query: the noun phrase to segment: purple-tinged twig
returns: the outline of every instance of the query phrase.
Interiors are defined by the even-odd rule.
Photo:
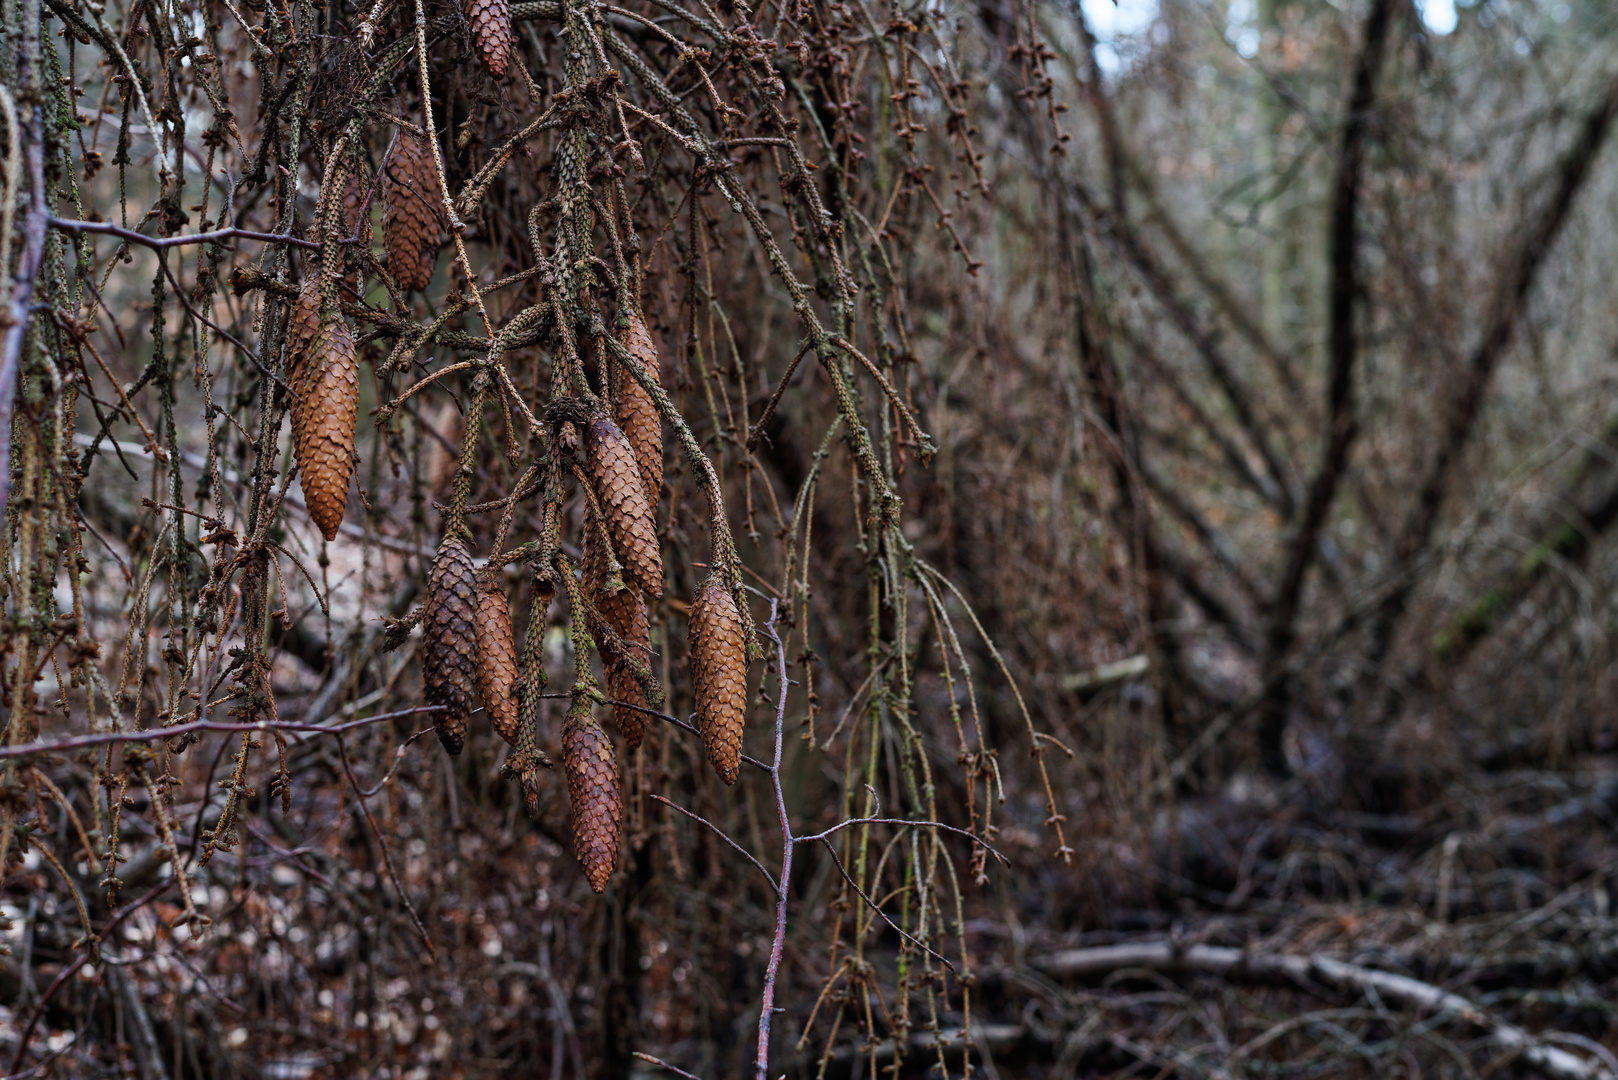
[[[825,840],[832,835],[846,827],[861,824],[887,824],[938,829],[954,833],[966,837],[987,850],[1003,865],[1010,866],[1009,862],[1004,855],[977,835],[969,831],[935,821],[877,817],[862,817],[845,820],[820,833],[809,836],[796,837],[794,843],[808,843]]]
[[[651,1055],[637,1051],[632,1056],[661,1068],[686,1080],[701,1080],[694,1075]]]
[[[779,692],[774,731],[773,761],[768,770],[776,803],[783,842],[782,859],[777,895],[775,930],[763,988],[756,1059],[756,1080],[767,1080],[769,1039],[776,982],[786,937],[788,891],[795,845],[780,777],[785,713],[789,686],[784,647],[775,628],[778,601],[771,599],[770,616],[764,627],[765,634],[775,646]]]
[[[419,706],[328,726],[304,722],[283,722],[225,723],[209,721],[197,721],[170,727],[108,733],[70,738],[48,743],[21,744],[0,748],[0,760],[44,754],[63,753],[107,744],[154,741],[192,732],[244,732],[275,731],[338,734],[351,729],[401,717],[440,710],[441,706]]]
[[[759,868],[771,882],[776,894],[776,915],[774,933],[762,991],[756,1054],[755,1080],[768,1080],[768,1053],[777,977],[784,950],[787,925],[788,895],[794,850],[800,842],[823,842],[842,877],[877,915],[903,938],[954,971],[955,967],[946,958],[898,926],[847,873],[829,839],[842,828],[858,824],[887,824],[941,829],[968,837],[1005,863],[1005,857],[972,832],[931,821],[876,817],[850,819],[819,833],[799,838],[793,835],[781,780],[786,705],[790,683],[787,677],[785,650],[775,626],[779,601],[770,599],[770,616],[763,626],[763,633],[775,647],[779,688],[774,729],[773,757],[769,764],[743,756],[744,760],[769,774],[779,820],[783,846],[780,876],[773,878],[763,864],[712,823],[656,794],[650,798],[703,824]],[[697,735],[697,728],[673,716],[630,704],[634,710],[663,719]],[[637,1052],[635,1056],[692,1080],[691,1075],[657,1059]]]
[[[71,233],[95,233],[115,236],[127,242],[158,250],[202,243],[215,243],[234,238],[254,240],[272,243],[283,243],[314,250],[321,250],[322,244],[290,236],[228,227],[201,233],[159,238],[150,237],[108,222],[97,222],[59,218],[51,215],[48,222],[51,227]]]

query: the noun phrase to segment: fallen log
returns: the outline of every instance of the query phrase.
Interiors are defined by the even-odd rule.
[[[1618,1072],[1605,1060],[1582,1057],[1558,1048],[1522,1028],[1492,1016],[1467,998],[1404,975],[1376,970],[1322,955],[1257,954],[1234,948],[1199,945],[1181,946],[1169,941],[1151,941],[1062,951],[1032,959],[1033,966],[1054,977],[1091,978],[1130,968],[1210,974],[1233,980],[1272,981],[1325,984],[1336,989],[1374,995],[1407,1008],[1450,1015],[1463,1022],[1486,1031],[1497,1046],[1520,1057],[1522,1062],[1556,1080],[1618,1080]]]

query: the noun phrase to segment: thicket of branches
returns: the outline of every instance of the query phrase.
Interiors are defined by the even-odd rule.
[[[1611,364],[1618,20],[1598,1],[1484,0],[1438,36],[1408,0],[1166,0],[1137,37],[1099,41],[1089,6],[1025,2],[336,0],[3,0],[0,89],[4,581],[0,845],[7,954],[0,962],[0,1075],[56,1076],[788,1076],[1318,1073],[1617,1075],[1614,985],[1611,529],[1618,516]],[[482,621],[484,597],[509,607],[512,636],[493,691]],[[746,702],[739,766],[721,735],[731,685]],[[603,450],[607,419],[623,424],[636,458]]]

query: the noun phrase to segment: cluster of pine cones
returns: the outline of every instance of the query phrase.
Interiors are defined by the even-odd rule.
[[[663,478],[662,420],[652,393],[612,359],[601,374],[610,403],[579,423],[563,423],[554,448],[579,462],[590,489],[577,588],[594,612],[584,625],[593,628],[614,718],[628,751],[637,749],[645,736],[649,688],[662,693],[650,676],[650,601],[663,595],[663,573],[656,519]],[[526,685],[508,602],[493,564],[478,570],[457,510],[433,559],[425,611],[424,687],[442,746],[453,755],[464,747],[469,718],[479,702],[498,734],[515,748],[533,744],[534,732],[524,732],[520,690]],[[355,459],[359,364],[348,324],[314,275],[297,295],[288,329],[288,387],[296,468],[310,517],[328,542],[341,530]],[[686,614],[698,728],[713,768],[727,786],[738,779],[745,705],[748,633],[730,586],[716,573],[701,584]],[[447,218],[429,134],[401,128],[385,159],[381,179],[387,276],[400,293],[426,290],[433,277]],[[562,760],[568,779],[576,853],[593,888],[602,892],[617,861],[623,802],[617,758],[610,737],[577,695],[561,732]],[[468,0],[467,19],[483,65],[494,78],[503,75],[514,52],[509,0]],[[631,311],[619,341],[655,384],[660,364],[644,318]],[[332,214],[353,234],[359,229],[362,199],[360,179],[350,174]]]
[[[592,490],[582,547],[580,587],[609,633],[596,635],[613,715],[629,751],[642,743],[650,710],[635,666],[645,672],[651,646],[647,598],[656,601],[663,593],[663,572],[656,520],[663,475],[662,423],[650,392],[613,360],[617,401],[582,424],[582,436],[567,423],[558,442],[575,444]],[[492,564],[479,571],[461,528],[449,528],[432,563],[425,612],[424,686],[427,702],[440,707],[433,723],[446,751],[459,754],[478,701],[498,734],[515,748],[521,742],[519,688],[523,682],[509,604]],[[293,440],[300,481],[311,518],[328,541],[339,533],[353,467],[358,396],[358,367],[352,335],[339,312],[321,313],[319,279],[306,283],[294,306],[288,338]],[[731,591],[717,574],[702,583],[688,611],[688,644],[698,725],[710,763],[726,785],[738,776],[745,707],[747,651],[746,631]],[[570,710],[562,731],[562,762],[568,777],[576,853],[595,892],[603,891],[617,861],[623,800],[619,767],[610,738],[587,708]],[[637,312],[622,333],[623,345],[654,380],[660,363],[645,323]],[[388,217],[390,261],[395,250],[393,216]]]

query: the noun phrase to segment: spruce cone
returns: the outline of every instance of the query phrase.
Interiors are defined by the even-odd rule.
[[[584,589],[610,627],[621,636],[628,636],[639,611],[644,621],[644,606],[632,584],[616,591],[609,591],[607,586],[608,576],[607,545],[598,523],[588,522],[584,534],[581,558],[581,576]]]
[[[478,598],[471,555],[461,540],[447,536],[440,545],[431,569],[425,628],[423,671],[427,702],[444,708],[434,714],[434,725],[441,743],[450,754],[459,754],[463,746],[468,717],[473,710],[474,660]]]
[[[623,640],[628,648],[637,650],[643,663],[650,652],[649,614],[636,589],[629,587],[613,592],[606,589],[607,565],[605,545],[599,526],[591,524],[585,531],[581,563],[582,585],[605,621]],[[648,708],[644,692],[617,648],[606,640],[599,640],[598,647],[602,658],[608,696],[613,699]],[[616,703],[613,707],[614,717],[628,749],[635,750],[643,740],[646,716]]]
[[[287,384],[291,394],[288,407],[292,431],[294,453],[298,455],[302,439],[302,421],[314,411],[304,402],[305,392],[302,383],[302,376],[311,366],[308,360],[309,349],[320,329],[320,285],[318,277],[311,277],[305,281],[294,304],[287,330],[286,358],[285,367]]]
[[[303,361],[320,328],[320,284],[318,276],[310,276],[302,286],[293,307],[287,333],[287,349],[289,384],[295,385],[297,374],[303,367]]]
[[[633,449],[642,477],[649,505],[655,515],[660,496],[663,472],[662,422],[651,396],[628,372],[623,372],[620,382],[619,399],[616,410],[618,421]],[[660,366],[656,350],[644,321],[639,314],[630,315],[630,324],[624,336],[625,347],[653,379],[657,380]]]
[[[618,856],[622,800],[618,765],[610,739],[602,727],[587,711],[570,712],[564,723],[562,739],[563,763],[568,780],[576,855],[594,892],[601,893],[605,888]]]
[[[724,783],[734,785],[739,767],[746,699],[746,645],[744,627],[730,591],[716,575],[706,579],[689,611],[688,648],[692,667],[698,725],[710,762]]]
[[[647,719],[645,714],[617,703],[622,702],[642,708],[648,708],[641,686],[631,673],[627,665],[621,662],[611,662],[606,665],[607,694],[614,701],[613,710],[614,719],[623,737],[627,749],[633,751],[643,742]]]
[[[468,0],[467,15],[473,38],[485,68],[491,76],[498,78],[503,75],[508,65],[514,46],[514,42],[509,9],[509,0]]]
[[[384,237],[390,273],[400,291],[425,289],[435,270],[441,222],[441,198],[430,148],[425,139],[401,129],[388,165],[384,181]]]
[[[344,515],[349,483],[353,470],[358,403],[358,368],[353,341],[346,322],[339,316],[319,326],[306,357],[298,365],[291,381],[294,447],[302,491],[310,516],[327,541],[335,539]]]
[[[493,726],[508,744],[516,746],[519,726],[516,692],[519,671],[509,604],[503,591],[491,574],[480,578],[475,632],[476,652],[476,679],[478,695]]]
[[[345,238],[354,236],[358,233],[361,219],[360,211],[364,202],[365,188],[357,172],[348,172],[342,202],[342,212],[345,229]],[[357,288],[361,273],[358,269],[350,268],[345,274],[345,280],[351,288]],[[361,262],[357,251],[348,252],[344,257],[350,260],[347,265],[356,268]]]
[[[662,595],[662,568],[654,516],[647,500],[644,484],[631,446],[623,431],[603,415],[592,421],[584,432],[590,470],[615,550],[627,573],[653,599]]]

